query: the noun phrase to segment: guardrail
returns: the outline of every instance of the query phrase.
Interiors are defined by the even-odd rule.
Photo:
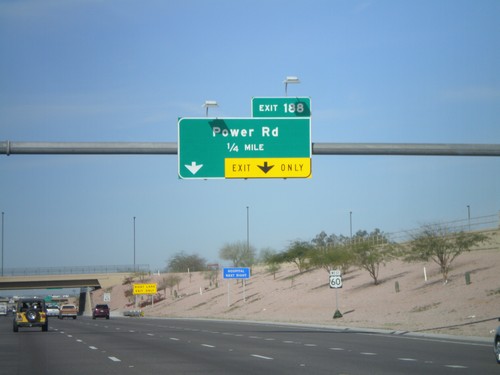
[[[462,231],[465,232],[472,231],[491,230],[500,229],[500,211],[499,213],[488,215],[468,218],[450,221],[430,223],[431,224],[441,225],[453,232],[458,232]],[[391,240],[397,242],[405,242],[411,240],[412,236],[420,231],[422,228],[415,228],[411,229],[387,234]]]

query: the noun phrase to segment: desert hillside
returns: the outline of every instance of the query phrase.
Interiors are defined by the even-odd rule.
[[[322,268],[299,274],[296,267],[290,264],[285,265],[274,275],[266,271],[265,266],[253,268],[251,277],[244,286],[235,280],[227,281],[219,277],[218,286],[212,285],[203,273],[179,274],[181,280],[178,288],[161,290],[157,296],[158,301],[151,305],[150,296],[138,296],[137,307],[124,293],[131,285],[117,285],[106,291],[111,295],[110,307],[114,315],[121,315],[128,310],[141,309],[145,316],[238,319],[266,321],[293,322],[341,326],[388,329],[398,331],[415,331],[485,337],[491,337],[493,331],[499,323],[495,318],[500,316],[500,230],[488,232],[492,239],[489,244],[461,255],[453,262],[448,283],[444,284],[437,263],[404,263],[400,261],[393,261],[381,267],[379,275],[380,284],[375,286],[367,271],[354,269],[343,275],[343,289],[330,289],[329,284],[329,274]],[[134,282],[159,283],[167,274],[151,275],[147,280]],[[104,290],[96,290],[92,296],[93,303],[102,303]],[[337,306],[343,317],[332,319]],[[428,280],[424,280],[424,267]]]

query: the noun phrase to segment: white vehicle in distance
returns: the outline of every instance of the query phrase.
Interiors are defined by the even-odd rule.
[[[59,314],[59,306],[54,304],[51,304],[46,306],[47,316],[58,316]]]

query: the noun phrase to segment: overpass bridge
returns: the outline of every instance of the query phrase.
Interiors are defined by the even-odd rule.
[[[4,275],[0,277],[0,290],[56,289],[63,288],[80,288],[80,314],[89,315],[91,314],[90,290],[101,289],[105,289],[121,283],[125,278],[137,273],[149,273],[149,265],[136,265],[134,266],[92,266],[35,268],[9,269],[5,270]]]
[[[85,288],[87,287],[97,289],[102,288],[104,289],[122,282],[124,278],[130,276],[134,272],[127,273],[99,274],[81,274],[59,275],[37,275],[15,276],[6,276],[0,277],[0,290],[15,290],[38,289],[73,288]]]

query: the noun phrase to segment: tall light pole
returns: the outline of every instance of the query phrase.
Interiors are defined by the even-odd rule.
[[[2,262],[1,271],[1,275],[3,278],[4,274],[4,212],[2,212],[1,215],[2,215],[1,234],[1,264]]]
[[[249,252],[249,206],[246,207],[247,215],[247,252]]]
[[[471,230],[470,215],[470,205],[467,205],[468,213],[468,223],[469,231]]]
[[[287,96],[287,90],[288,84],[296,84],[300,83],[300,81],[298,77],[294,76],[287,76],[285,80],[283,82],[285,85],[285,96]]]
[[[352,211],[350,211],[350,237],[352,241]]]
[[[136,241],[135,226],[135,222],[136,218],[134,215],[133,220],[133,264],[134,274],[136,271]]]
[[[208,117],[208,112],[210,107],[218,107],[218,105],[217,101],[214,101],[208,100],[201,106],[206,108],[206,117]]]

